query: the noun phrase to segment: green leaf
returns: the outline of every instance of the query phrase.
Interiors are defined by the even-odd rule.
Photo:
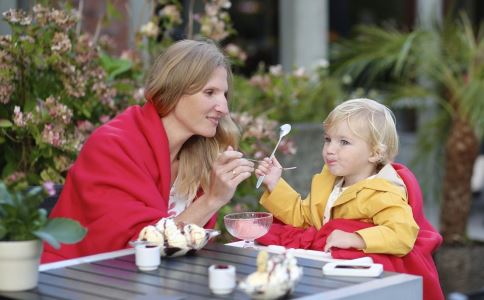
[[[87,229],[81,226],[79,222],[70,219],[64,218],[55,218],[53,219],[49,219],[46,226],[43,228],[34,232],[34,236],[35,235],[44,240],[50,244],[55,247],[56,242],[71,244],[76,243],[83,239],[87,233]]]
[[[9,120],[4,119],[0,119],[0,128],[8,128],[13,126],[13,122],[12,124]]]
[[[58,249],[60,248],[60,244],[56,238],[52,235],[50,233],[39,230],[40,231],[35,231],[34,234],[35,236],[51,245],[53,248]]]
[[[108,80],[112,80],[118,76],[128,71],[132,68],[133,65],[131,61],[126,59],[120,59],[111,57],[101,52],[100,56],[101,60],[101,64],[108,74]]]
[[[11,195],[7,189],[6,185],[2,182],[0,182],[0,204],[4,203],[9,204],[13,204],[13,201]]]

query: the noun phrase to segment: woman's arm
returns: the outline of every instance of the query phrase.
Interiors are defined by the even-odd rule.
[[[254,169],[254,163],[242,158],[243,154],[229,147],[226,151],[222,152],[213,163],[209,189],[199,198],[191,204],[188,208],[175,218],[177,222],[181,221],[187,223],[194,223],[201,226],[205,225],[212,216],[215,213],[223,206],[229,202],[232,198],[238,185],[244,180],[250,177]]]

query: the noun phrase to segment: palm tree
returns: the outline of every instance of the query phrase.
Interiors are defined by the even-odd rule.
[[[358,27],[356,38],[347,40],[338,45],[334,54],[337,62],[336,67],[339,74],[352,76],[357,82],[368,85],[377,86],[387,92],[387,99],[404,99],[414,101],[431,99],[439,104],[438,111],[446,116],[439,121],[446,120],[443,126],[439,126],[435,134],[439,134],[445,138],[444,142],[432,145],[434,150],[444,144],[443,163],[442,198],[440,220],[441,232],[446,243],[462,242],[466,241],[466,228],[472,197],[470,184],[474,165],[479,149],[479,139],[483,138],[484,128],[484,26],[480,26],[479,30],[474,30],[467,16],[461,14],[460,18],[448,19],[441,25],[431,29],[417,28],[409,32],[403,32],[393,29],[385,29],[373,26]],[[418,129],[420,133],[429,129],[430,122]],[[417,105],[417,109],[423,108],[427,106]],[[427,142],[435,136],[427,136]]]

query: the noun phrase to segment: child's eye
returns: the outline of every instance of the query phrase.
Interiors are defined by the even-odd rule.
[[[324,142],[326,143],[330,143],[331,141],[332,140],[328,137],[324,137]]]
[[[212,96],[214,94],[214,90],[210,89],[206,90],[205,89],[205,94],[209,96]]]
[[[342,140],[340,141],[341,145],[349,145],[350,143],[346,140]]]

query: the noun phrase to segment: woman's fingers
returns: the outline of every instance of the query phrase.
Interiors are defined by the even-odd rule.
[[[215,161],[215,163],[222,165],[223,165],[235,159],[240,158],[244,155],[240,152],[233,150],[233,149],[230,145],[226,150],[220,153]]]

